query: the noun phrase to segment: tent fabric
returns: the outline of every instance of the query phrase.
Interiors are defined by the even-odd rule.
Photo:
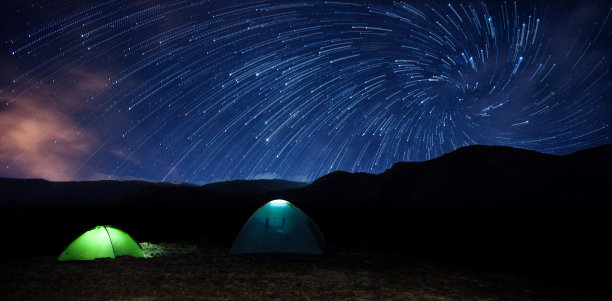
[[[70,244],[61,254],[58,258],[58,261],[87,260],[92,260],[98,258],[114,258],[117,256],[129,255],[135,257],[144,257],[140,246],[126,233],[116,228],[109,226],[98,226],[81,235]]]
[[[313,221],[307,215],[294,205],[284,200],[273,200],[258,209],[249,219],[245,224],[235,239],[229,253],[231,255],[262,254],[293,255],[324,256],[324,239],[319,229]]]

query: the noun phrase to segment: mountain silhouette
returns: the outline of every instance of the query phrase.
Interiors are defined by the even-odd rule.
[[[260,194],[299,188],[305,187],[309,183],[289,181],[277,179],[264,179],[260,180],[236,180],[221,182],[217,182],[204,185],[202,188],[209,191],[226,194],[227,195],[241,195]]]
[[[307,213],[318,225],[329,243],[406,252],[453,262],[471,262],[486,267],[544,272],[561,277],[570,277],[607,271],[607,257],[610,253],[607,238],[612,227],[609,217],[612,176],[612,144],[560,156],[507,147],[475,145],[461,148],[432,160],[421,162],[399,162],[380,174],[356,173],[336,171],[319,178],[310,184],[278,180],[240,180],[210,184],[202,186],[136,181],[52,182],[38,179],[14,179],[0,178],[0,225],[12,230],[4,233],[4,241],[11,241],[11,248],[6,248],[1,252],[13,256],[28,254],[54,254],[83,231],[99,224],[110,224],[126,229],[138,240],[157,241],[211,239],[228,246],[246,220],[258,207],[275,198],[287,199]]]

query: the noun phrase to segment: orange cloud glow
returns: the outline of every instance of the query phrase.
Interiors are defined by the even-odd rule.
[[[81,71],[69,73],[65,78],[70,80],[71,84],[63,87],[55,86],[41,89],[14,102],[9,106],[0,109],[0,174],[12,177],[33,178],[41,178],[57,181],[73,180],[73,176],[83,161],[87,159],[98,143],[97,135],[92,131],[80,128],[74,120],[66,113],[88,93],[99,91],[105,86],[103,78],[93,73]]]

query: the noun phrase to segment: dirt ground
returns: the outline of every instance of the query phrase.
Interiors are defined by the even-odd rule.
[[[336,247],[331,250],[329,258],[323,261],[298,261],[276,260],[227,256],[227,249],[215,246],[184,243],[167,244],[143,244],[147,258],[124,257],[83,262],[57,262],[54,257],[23,258],[0,261],[0,300],[600,300],[596,295],[570,287],[526,278],[510,274],[481,271],[397,254]]]

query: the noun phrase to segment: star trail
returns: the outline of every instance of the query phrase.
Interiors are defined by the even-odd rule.
[[[611,7],[609,2],[505,1],[407,1],[401,2],[349,1],[108,1],[64,4],[42,1],[28,4],[4,4],[0,56],[0,177],[41,177],[53,180],[140,179],[202,183],[234,179],[279,178],[309,182],[334,170],[380,173],[397,161],[421,161],[435,158],[462,146],[477,144],[510,146],[557,154],[564,154],[610,142],[612,111],[610,100]]]

